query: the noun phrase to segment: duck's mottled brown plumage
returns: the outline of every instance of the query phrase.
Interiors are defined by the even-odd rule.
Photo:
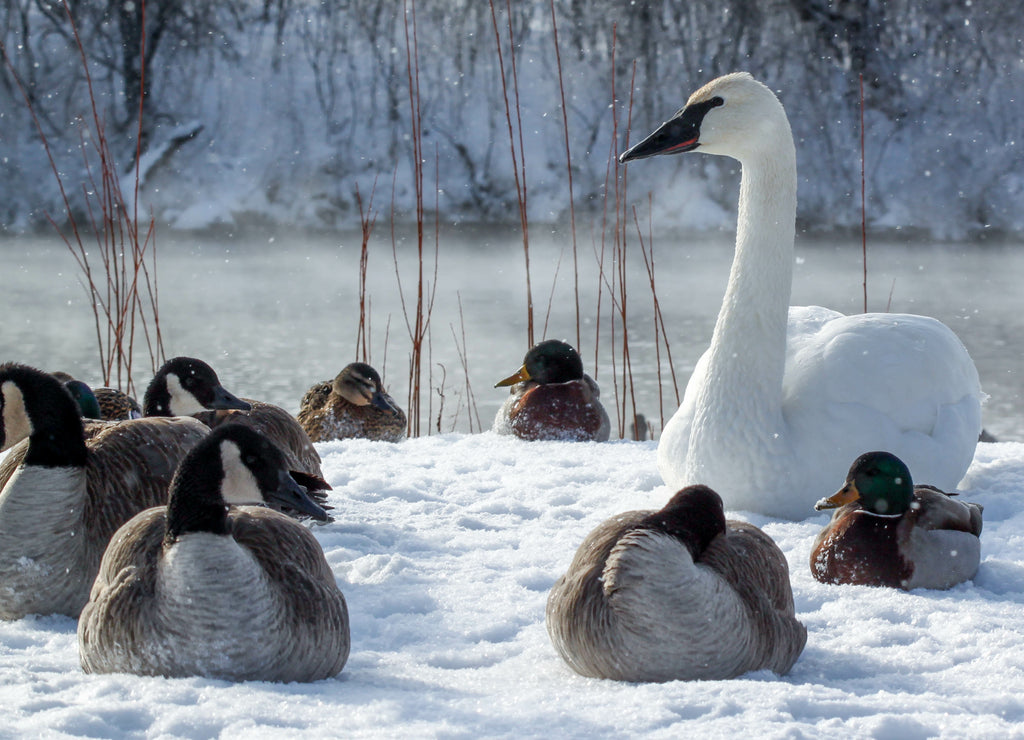
[[[384,390],[380,376],[373,368],[364,363],[350,363],[331,381],[323,381],[311,387],[302,398],[297,419],[312,441],[319,442],[356,438],[400,443],[406,436],[407,419],[405,414]]]
[[[105,387],[92,389],[100,408],[103,420],[116,421],[134,419],[142,417],[142,408],[136,399],[124,392],[113,388]]]
[[[590,533],[580,546],[566,574],[557,581],[548,597],[546,620],[549,634],[557,651],[576,672],[586,676],[631,681],[656,681],[731,678],[753,670],[766,668],[780,674],[788,672],[806,644],[806,629],[796,619],[786,559],[772,540],[752,524],[725,520],[719,496],[704,486],[692,486],[678,493],[662,511],[632,511],[611,518]]]

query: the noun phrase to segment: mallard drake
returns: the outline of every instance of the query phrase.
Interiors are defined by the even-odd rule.
[[[807,629],[796,619],[787,563],[779,547],[757,527],[743,522],[726,521],[721,498],[707,486],[695,485],[680,490],[660,511],[630,511],[607,520],[588,535],[579,548],[567,572],[554,585],[547,601],[546,625],[555,648],[572,669],[584,676],[629,681],[660,681],[731,678],[750,671],[768,669],[780,674],[787,673],[804,649]]]
[[[600,401],[600,391],[596,382],[584,373],[582,361],[577,351],[570,345],[561,340],[545,340],[532,347],[525,356],[523,366],[514,374],[496,383],[495,387],[512,386],[509,397],[498,411],[492,430],[500,434],[511,434],[526,440],[607,441],[610,433],[609,417]]]
[[[318,520],[327,516],[290,477],[283,454],[268,438],[245,426],[226,424],[212,431],[182,462],[173,480],[167,505],[141,512],[117,531],[108,548],[77,628],[81,665],[87,673],[127,672],[141,675],[200,676],[229,680],[316,681],[341,672],[350,651],[348,609],[318,541],[306,527],[263,505],[269,503],[305,511]]]
[[[142,407],[135,398],[117,389],[106,387],[93,388],[63,371],[54,371],[52,375],[62,382],[79,404],[84,418],[109,421],[117,421],[142,418]]]
[[[850,469],[844,486],[833,496],[821,500],[814,506],[817,510],[837,508],[829,522],[816,538],[811,550],[810,565],[813,576],[822,583],[896,587],[909,590],[916,588],[946,589],[974,577],[980,564],[980,535],[982,528],[982,506],[975,503],[962,502],[934,487],[913,484],[910,471],[903,461],[891,453],[878,451],[864,454],[856,459]]]
[[[176,357],[166,362],[155,374],[144,395],[143,410],[145,416],[193,416],[211,429],[227,422],[248,425],[266,435],[282,450],[297,481],[311,491],[321,491],[320,500],[326,499],[324,492],[331,489],[323,477],[320,458],[305,432],[291,414],[277,406],[249,399],[240,399],[223,387],[215,371],[202,360],[186,357]]]
[[[17,619],[32,613],[77,616],[85,603],[106,545],[116,529],[140,510],[165,503],[171,478],[180,460],[208,431],[195,419],[143,419],[118,423],[92,422],[87,436],[78,406],[61,383],[49,374],[24,365],[8,363],[0,365],[0,451],[12,448],[0,466],[0,619]]]
[[[681,110],[646,138],[621,155],[620,162],[693,151],[735,158],[741,166],[735,257],[709,348],[694,367],[681,405],[663,431],[658,446],[658,466],[664,480],[672,489],[699,482],[721,491],[728,508],[793,519],[805,518],[814,502],[845,472],[850,460],[867,449],[887,449],[903,458],[923,478],[943,488],[956,487],[971,463],[981,429],[981,390],[978,373],[963,343],[948,327],[931,317],[891,313],[868,313],[846,316],[822,307],[789,307],[793,277],[797,183],[796,152],[787,114],[773,91],[745,72],[717,78],[694,92]]]
[[[366,363],[355,362],[344,367],[332,381],[323,381],[310,388],[303,396],[297,418],[312,442],[325,442],[339,439],[360,438],[393,442],[398,442],[406,438],[406,415],[383,389],[381,378],[375,369]]]
[[[87,384],[82,381],[72,378],[67,380],[61,381],[66,390],[70,393],[78,406],[83,419],[96,420],[102,420],[103,417],[99,402],[92,388]]]

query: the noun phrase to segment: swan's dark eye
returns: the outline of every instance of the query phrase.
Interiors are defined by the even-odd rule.
[[[710,107],[717,107],[722,106],[726,103],[723,98],[719,96],[714,96],[709,102]]]

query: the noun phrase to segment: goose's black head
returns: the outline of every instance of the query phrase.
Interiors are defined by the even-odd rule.
[[[0,450],[5,450],[26,438],[30,440],[25,464],[53,467],[62,466],[80,466],[85,464],[86,450],[79,407],[61,382],[51,375],[26,365],[14,363],[6,363],[0,366]]]
[[[252,405],[237,398],[222,386],[216,373],[210,366],[201,360],[185,357],[177,357],[168,361],[158,370],[145,393],[143,403],[144,416],[182,416],[195,414],[205,410],[218,409],[231,409],[250,410]]]
[[[172,541],[188,531],[207,531],[219,534],[227,534],[227,510],[230,505],[265,505],[274,508],[288,507],[322,521],[328,520],[327,514],[292,477],[283,454],[271,440],[250,427],[239,424],[225,424],[212,431],[182,460],[171,483],[168,507],[166,540]]]
[[[678,539],[689,549],[694,560],[698,560],[713,539],[726,530],[726,523],[723,502],[715,491],[705,485],[691,485],[677,492],[662,509],[647,516],[641,523],[641,527],[662,532]]]

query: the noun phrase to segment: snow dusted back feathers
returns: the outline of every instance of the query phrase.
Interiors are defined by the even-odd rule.
[[[579,548],[567,572],[556,583],[548,597],[546,619],[548,631],[556,650],[575,671],[586,676],[631,681],[655,681],[731,678],[753,670],[767,668],[781,674],[788,672],[804,648],[807,630],[796,619],[786,559],[772,540],[751,524],[725,521],[720,497],[705,486],[692,486],[678,493],[660,512],[633,511],[610,518],[587,536]]]

